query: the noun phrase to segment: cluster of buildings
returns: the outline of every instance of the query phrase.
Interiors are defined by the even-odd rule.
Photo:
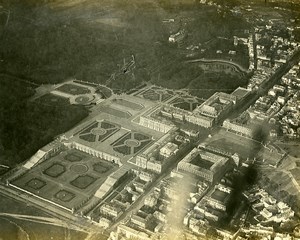
[[[147,128],[149,128],[160,132],[165,133],[169,132],[170,130],[175,128],[175,126],[170,120],[160,117],[159,115],[161,107],[159,106],[152,109],[150,109],[149,112],[146,113],[139,117],[139,124]]]
[[[167,138],[163,138],[159,140],[149,148],[140,154],[135,158],[135,160],[134,164],[139,167],[156,173],[160,173],[164,171],[170,160],[170,156],[175,156],[179,149],[179,145],[173,142],[169,142],[165,143]]]
[[[299,69],[299,64],[291,68],[289,72],[282,77],[280,83],[274,85],[268,92],[268,94],[261,97],[244,113],[240,115],[237,119],[224,121],[223,126],[230,129],[245,135],[251,137],[253,129],[258,125],[263,123],[264,121],[268,121],[271,125],[270,136],[275,137],[283,135],[289,138],[298,138],[300,133],[299,122],[299,93],[298,91],[300,86]],[[255,82],[253,77],[248,86],[248,88],[255,88],[264,83],[260,80],[268,77],[265,73],[265,78],[261,78]]]
[[[300,137],[300,127],[299,123],[300,119],[300,107],[299,109],[300,103],[300,93],[299,95],[300,80],[299,76],[300,68],[299,64],[293,67],[286,75],[282,77],[280,85],[281,86],[286,89],[286,94],[283,96],[278,96],[277,101],[281,100],[280,102],[283,106],[280,111],[276,115],[274,120],[279,126],[279,132],[285,136],[289,138],[295,139]]]
[[[225,173],[233,169],[235,165],[232,158],[223,156],[219,153],[213,152],[202,145],[193,149],[177,164],[177,168],[173,170],[168,177],[163,179],[145,199],[143,204],[129,218],[124,224],[119,225],[116,232],[111,233],[110,239],[126,239],[131,237],[139,239],[155,239],[156,235],[162,238],[178,227],[181,233],[190,233],[191,235],[206,236],[210,222],[216,222],[226,215],[226,206],[230,196],[232,189],[220,182]]]
[[[248,91],[249,89],[250,91],[259,89],[259,87],[268,81],[270,77],[274,72],[272,69],[268,69],[260,70],[259,69],[255,71],[253,75],[249,80],[247,87]]]
[[[236,118],[232,119],[226,119],[223,123],[223,127],[226,129],[234,132],[241,135],[252,138],[254,135],[254,131],[253,131],[258,125],[259,124],[254,122],[256,121],[251,120],[249,113],[245,112],[244,112]]]
[[[172,119],[183,122],[188,122],[205,128],[209,128],[214,126],[219,123],[226,118],[229,112],[232,111],[235,106],[241,102],[250,94],[249,90],[239,87],[233,93],[229,94],[221,92],[217,92],[192,111],[193,112],[185,110],[166,104],[162,106],[155,112],[156,116],[160,116],[166,119]],[[169,125],[170,128],[173,125]]]
[[[278,202],[275,198],[270,195],[264,190],[257,187],[243,193],[250,203],[251,203],[252,209],[256,214],[254,218],[259,225],[268,226],[272,225],[272,223],[279,223],[279,224],[287,222],[294,217],[294,211],[285,203],[281,201]]]
[[[275,137],[283,135],[289,138],[298,138],[300,133],[299,122],[299,93],[298,91],[300,86],[299,69],[299,64],[291,68],[289,72],[282,77],[281,81],[273,86],[266,95],[261,96],[255,103],[244,112],[236,118],[232,119],[226,119],[223,123],[223,127],[227,129],[248,137],[253,137],[253,133],[257,127],[265,122],[269,123],[271,127],[270,132],[270,137]],[[263,84],[267,82],[273,70],[269,69],[267,72],[267,71],[257,70],[249,82],[247,89],[252,90],[258,90]]]
[[[293,32],[293,28],[288,27],[288,28],[284,30],[276,25],[276,21],[270,19],[265,26],[258,27],[260,26],[255,27],[255,36],[257,55],[257,69],[274,68],[278,68],[281,64],[286,63],[287,60],[299,46],[299,43],[293,40],[294,39]]]
[[[131,180],[127,182],[125,186],[116,196],[112,198],[108,201],[106,201],[100,206],[94,210],[90,216],[91,219],[103,228],[107,228],[111,226],[113,222],[115,222],[145,191],[153,180],[155,175],[148,172],[140,171],[133,171],[132,174],[133,176]]]
[[[249,34],[248,38],[246,38],[238,37],[234,36],[234,45],[237,46],[239,42],[242,42],[245,46],[246,44],[248,48],[249,62],[249,71],[254,70],[255,66],[254,51],[254,44],[253,35],[251,34]]]
[[[254,105],[250,107],[247,111],[249,114],[250,118],[255,119],[257,119],[263,121],[268,119],[271,117],[272,117],[280,110],[281,106],[277,101],[274,101],[274,98],[271,96],[262,96],[256,101]]]
[[[210,222],[216,222],[225,217],[226,215],[226,207],[229,200],[232,189],[231,188],[221,184],[217,184],[200,200],[196,198],[192,206],[192,210],[188,211],[184,218],[184,225],[194,233],[205,236],[208,226]],[[200,193],[203,189],[203,187],[199,189]],[[195,199],[195,196],[190,199]]]
[[[234,237],[239,240],[245,240],[251,238],[256,238],[266,240],[270,239],[279,240],[288,240],[297,239],[293,236],[297,234],[280,233],[276,233],[272,227],[254,226],[252,225],[248,227],[244,227],[241,229],[239,231]]]

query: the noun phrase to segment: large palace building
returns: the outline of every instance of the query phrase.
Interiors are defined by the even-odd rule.
[[[182,171],[191,173],[200,177],[209,182],[213,182],[221,178],[221,176],[226,170],[228,166],[229,162],[229,158],[215,154],[203,149],[194,148],[194,149],[179,162],[177,166],[177,170],[181,170]]]

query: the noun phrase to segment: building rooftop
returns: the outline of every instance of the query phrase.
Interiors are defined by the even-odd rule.
[[[245,98],[250,92],[249,90],[241,87],[238,87],[235,91],[231,93],[231,95],[236,96],[237,99],[239,100]]]

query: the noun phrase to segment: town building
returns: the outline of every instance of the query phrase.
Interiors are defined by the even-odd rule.
[[[160,155],[164,156],[166,158],[170,157],[172,155],[176,154],[176,153],[178,150],[178,145],[174,143],[168,142],[167,144],[160,149]]]
[[[179,42],[183,40],[185,36],[185,34],[183,30],[182,30],[178,32],[169,36],[169,39],[168,39],[170,43],[174,43]]]
[[[100,208],[100,213],[104,215],[105,216],[109,216],[113,218],[117,218],[122,214],[122,210],[118,207],[111,204],[105,203],[107,204],[102,205]]]

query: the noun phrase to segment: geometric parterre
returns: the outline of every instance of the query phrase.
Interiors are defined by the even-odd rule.
[[[106,121],[101,121],[103,122],[96,122],[92,124],[85,129],[80,132],[79,134],[79,138],[89,142],[94,142],[98,141],[102,142],[120,129],[120,127],[116,125]]]
[[[114,150],[125,155],[128,155],[135,154],[138,152],[151,142],[151,136],[143,134],[136,132],[131,132],[127,133],[121,137],[116,141],[112,144]]]

